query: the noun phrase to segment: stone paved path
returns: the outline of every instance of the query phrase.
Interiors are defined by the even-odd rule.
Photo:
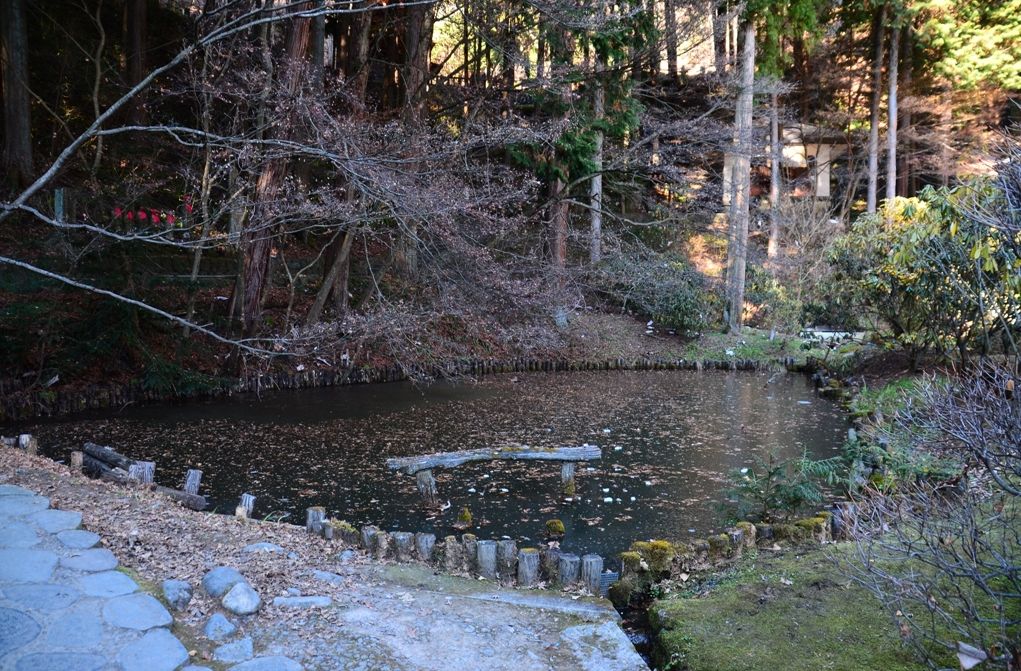
[[[136,581],[117,569],[119,561],[109,550],[95,547],[100,539],[97,534],[79,529],[81,513],[51,509],[49,499],[17,486],[0,485],[0,669],[8,671],[172,671],[179,669],[198,671],[204,667],[185,666],[189,660],[188,650],[169,629],[174,618],[158,599],[141,591]],[[233,669],[255,668],[252,660]],[[266,659],[266,669],[280,668]]]

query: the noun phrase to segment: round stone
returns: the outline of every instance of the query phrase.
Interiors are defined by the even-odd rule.
[[[46,532],[53,534],[63,531],[76,529],[80,526],[82,517],[80,512],[50,509],[37,512],[29,516],[30,521],[31,520]]]
[[[226,594],[234,585],[246,581],[240,572],[235,569],[230,567],[221,566],[213,569],[206,574],[202,581],[203,588],[211,597],[218,598]]]
[[[85,594],[89,596],[105,598],[120,596],[133,593],[139,588],[136,582],[126,575],[117,571],[107,571],[83,576],[78,583]]]
[[[104,605],[102,613],[104,621],[112,625],[133,630],[143,630],[170,625],[173,620],[171,615],[158,600],[148,594],[139,593],[113,598]]]
[[[39,543],[40,539],[35,529],[32,525],[18,521],[10,521],[0,526],[0,547],[15,548],[25,548],[33,546]]]
[[[64,546],[74,549],[87,549],[91,548],[99,542],[100,538],[97,534],[84,530],[77,529],[61,531],[55,535]]]
[[[258,611],[261,605],[261,599],[257,593],[246,583],[242,582],[233,586],[222,599],[222,605],[231,612],[237,615],[249,615]]]
[[[55,553],[43,550],[17,549],[0,550],[0,582],[19,583],[45,582],[50,579],[59,559]]]
[[[28,584],[5,587],[2,591],[5,598],[27,609],[50,611],[63,609],[77,602],[81,596],[80,591],[70,585],[48,584]]]
[[[74,570],[92,572],[107,571],[116,568],[118,564],[118,560],[109,549],[102,548],[97,549],[88,549],[78,552],[70,557],[65,557],[60,560],[62,566]]]
[[[303,671],[302,665],[295,661],[287,657],[281,656],[266,656],[256,658],[231,667],[229,667],[229,671]]]
[[[50,502],[48,498],[34,495],[27,496],[8,496],[0,497],[0,517],[14,517],[28,515],[49,508]]]
[[[62,671],[97,671],[105,666],[106,662],[104,657],[97,655],[68,652],[45,652],[27,655],[18,660],[14,667],[15,671],[53,671],[58,669]]]
[[[258,542],[245,546],[242,550],[243,553],[263,553],[284,554],[285,552],[284,548],[276,544],[265,542]]]
[[[214,613],[207,622],[204,628],[204,632],[207,638],[213,641],[220,641],[232,635],[238,628],[221,613]]]
[[[237,641],[217,647],[212,655],[215,661],[226,663],[236,663],[243,662],[252,658],[254,654],[252,640],[249,636]]]
[[[0,608],[0,657],[29,643],[37,637],[40,631],[40,626],[33,618],[21,612],[7,608]]]
[[[163,594],[165,599],[170,606],[176,610],[184,610],[188,605],[192,597],[193,593],[192,587],[188,582],[180,580],[168,579],[162,583]]]
[[[125,671],[173,671],[188,660],[188,652],[178,639],[165,629],[156,629],[145,634],[142,638],[127,645],[118,653],[117,661]]]

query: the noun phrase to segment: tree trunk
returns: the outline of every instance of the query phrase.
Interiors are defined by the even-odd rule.
[[[896,26],[891,31],[891,39],[888,74],[889,83],[888,104],[887,162],[886,189],[886,200],[892,202],[896,196],[897,176],[897,166],[898,94],[898,69],[900,30]]]
[[[126,9],[126,45],[127,84],[129,88],[134,87],[146,76],[147,24],[147,8],[148,0],[127,0]],[[146,115],[143,96],[141,94],[134,97],[130,105],[128,115],[130,124],[142,125],[146,123]]]
[[[873,30],[874,52],[872,78],[872,91],[870,107],[870,126],[868,142],[868,158],[867,213],[872,214],[876,212],[878,197],[879,145],[879,132],[880,110],[882,94],[882,75],[884,55],[884,42],[885,26],[888,6],[884,3],[877,14],[873,23]]]
[[[402,76],[404,81],[403,102],[405,120],[416,123],[421,119],[423,94],[429,77],[429,63],[432,41],[433,5],[416,5],[408,9],[406,20],[405,45],[405,56]]]
[[[288,162],[286,158],[275,158],[268,161],[257,181],[254,208],[242,239],[244,274],[242,302],[242,323],[245,336],[251,336],[260,313],[269,264],[272,245],[272,220],[276,210],[275,202],[287,171]],[[285,97],[292,98],[296,95],[304,79],[306,59],[311,33],[311,19],[303,17],[296,17],[291,20],[282,79],[282,91]],[[281,139],[289,139],[293,130],[287,117],[274,128],[269,129],[268,135]]]
[[[603,210],[602,206],[603,198],[603,185],[602,180],[604,133],[598,126],[595,131],[593,161],[594,171],[590,184],[590,211],[591,221],[590,244],[590,264],[597,265],[601,259]],[[605,112],[605,91],[602,79],[606,65],[605,60],[597,54],[596,58],[597,64],[593,95],[593,113],[596,124],[602,123]]]
[[[13,187],[23,187],[30,183],[32,175],[32,154],[28,68],[27,27],[23,0],[2,0],[0,6],[0,65],[2,70],[4,123],[3,166],[6,178]]]
[[[727,26],[725,16],[723,12],[725,8],[721,7],[713,0],[707,0],[709,16],[712,18],[714,58],[716,74],[721,75],[726,72],[727,66],[727,38],[726,40]]]
[[[774,91],[771,95],[770,106],[770,184],[769,207],[770,227],[767,251],[768,258],[772,259],[778,256],[780,233],[780,218],[779,207],[781,195],[781,171],[782,151],[780,138],[778,93]]]
[[[312,18],[310,46],[310,67],[311,80],[317,88],[321,88],[323,84],[325,55],[325,22],[326,18],[324,14],[320,14]],[[313,4],[317,10],[323,9],[324,0],[313,0]]]
[[[352,29],[354,45],[351,51],[353,57],[349,64],[350,70],[347,76],[355,78],[355,96],[360,103],[364,105],[366,98],[369,73],[368,59],[372,21],[374,12],[368,11],[363,11],[358,13]]]
[[[912,162],[915,148],[911,130],[912,122],[911,104],[899,108],[898,134],[904,134],[905,148],[899,152],[898,161],[898,182],[897,195],[905,197],[910,196],[913,190]],[[912,92],[912,82],[913,70],[910,26],[904,26],[902,36],[903,46],[901,50],[903,63],[900,68],[902,80],[899,86],[899,92],[911,97]]]
[[[675,0],[663,0],[664,4],[665,38],[667,62],[667,71],[668,75],[672,81],[678,82],[678,69],[677,65],[678,53],[677,30]]]
[[[728,324],[731,332],[739,333],[742,325],[750,207],[750,168],[753,139],[752,125],[756,38],[756,30],[753,21],[746,20],[743,27],[744,40],[741,75],[741,89],[737,101],[735,117],[735,153],[733,161],[733,176],[734,194],[730,206],[727,275],[729,319]]]

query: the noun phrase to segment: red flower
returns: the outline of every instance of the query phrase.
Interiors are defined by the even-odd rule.
[[[124,217],[126,220],[131,221],[134,219],[134,213],[131,211],[127,211]]]
[[[115,207],[113,211],[113,216],[116,218],[120,218],[122,215],[122,209],[119,207]]]
[[[186,202],[184,206],[185,211],[187,214],[191,214],[193,210],[193,206],[190,202]]]
[[[167,214],[166,212],[166,221],[168,225],[174,225],[175,221],[175,216],[172,212],[168,212]]]
[[[137,214],[138,219],[143,221],[147,219],[147,215],[145,211],[140,209],[137,213]]]
[[[159,212],[155,210],[150,210],[150,215],[151,219],[155,222],[159,221],[161,217]]]

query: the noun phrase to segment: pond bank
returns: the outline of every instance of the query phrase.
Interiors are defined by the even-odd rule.
[[[722,359],[656,359],[570,360],[564,359],[464,360],[426,369],[409,369],[398,366],[379,368],[355,366],[343,369],[303,369],[292,372],[259,373],[232,380],[223,380],[206,388],[169,393],[147,387],[139,381],[123,384],[93,384],[81,389],[13,391],[0,397],[0,423],[12,424],[40,418],[66,416],[87,411],[110,409],[131,405],[224,397],[247,393],[260,393],[273,390],[296,390],[397,382],[422,379],[472,378],[512,373],[541,372],[678,370],[736,370],[751,371],[783,367],[790,371],[807,370],[808,363],[799,363],[793,356],[774,359],[740,359],[729,357]]]
[[[292,657],[308,669],[362,668],[421,669],[477,668],[507,670],[524,668],[638,670],[646,667],[617,625],[617,616],[605,602],[565,598],[533,592],[507,592],[487,582],[435,575],[417,566],[397,567],[371,562],[363,554],[349,550],[337,554],[339,548],[294,526],[190,512],[151,492],[90,480],[54,462],[8,448],[0,451],[0,480],[49,496],[55,507],[82,511],[82,527],[100,533],[105,545],[144,589],[166,599],[159,586],[168,578],[189,582],[194,595],[176,615],[175,633],[194,654],[191,661],[213,668],[225,668],[227,655],[271,654]],[[237,568],[264,603],[255,615],[243,617],[225,613],[223,604],[200,586],[208,571],[217,565]],[[214,641],[202,630],[215,613],[227,616],[238,630],[222,641]],[[239,644],[226,652],[219,650],[226,642]]]

